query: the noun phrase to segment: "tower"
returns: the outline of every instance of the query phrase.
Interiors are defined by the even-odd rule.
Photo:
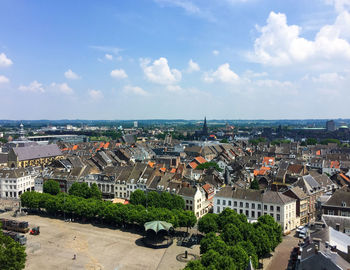
[[[20,140],[25,140],[25,133],[23,124],[21,122],[20,127],[20,133],[19,131],[20,135]]]
[[[202,130],[202,134],[203,136],[207,136],[208,134],[208,129],[206,120],[206,116],[204,119],[203,129]]]

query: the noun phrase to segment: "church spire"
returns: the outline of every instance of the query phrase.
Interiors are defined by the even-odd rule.
[[[202,132],[202,135],[207,136],[208,134],[208,130],[206,118],[205,116],[204,121]]]

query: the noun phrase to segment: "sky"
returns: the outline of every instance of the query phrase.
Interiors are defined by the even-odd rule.
[[[318,118],[350,118],[350,0],[158,0],[108,0],[94,1],[90,0],[58,1],[36,0],[0,0],[0,119],[28,120],[35,119],[98,119],[117,120],[140,119],[201,119],[205,116],[209,119],[295,119]]]

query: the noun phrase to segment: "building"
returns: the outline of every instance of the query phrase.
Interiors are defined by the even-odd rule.
[[[208,213],[211,209],[212,205],[210,201],[210,200],[207,199],[207,193],[202,187],[196,186],[184,186],[179,190],[178,195],[182,197],[184,199],[185,203],[185,209],[188,210],[193,211],[197,219]],[[211,189],[210,192],[212,192]]]
[[[67,135],[53,135],[33,136],[29,136],[28,135],[27,140],[31,141],[36,142],[39,144],[45,144],[61,142],[77,144],[77,143],[88,142],[89,140],[89,138],[88,137],[84,135],[79,135],[69,134]]]
[[[300,225],[304,225],[308,223],[309,221],[309,197],[300,187],[296,186],[291,188],[285,192],[283,194],[290,197],[294,199],[296,199],[296,215],[299,220],[300,220],[299,223]]]
[[[296,200],[285,195],[280,192],[270,191],[265,191],[246,189],[240,189],[233,187],[223,187],[214,197],[214,213],[221,213],[226,207],[234,210],[240,214],[245,214],[249,222],[256,222],[261,215],[270,215],[281,225],[283,233],[286,233],[298,226],[296,214]]]
[[[0,198],[8,198],[19,199],[20,195],[25,192],[34,190],[34,182],[35,177],[30,172],[23,168],[13,168],[11,169],[4,169],[0,170]]]
[[[19,147],[11,148],[8,155],[8,166],[11,168],[19,167],[36,166],[49,165],[52,161],[63,158],[63,154],[56,144],[51,144],[49,145],[38,145]]]
[[[326,122],[326,129],[328,132],[332,132],[336,130],[335,122],[334,120],[330,120]]]
[[[340,189],[335,191],[331,197],[321,206],[322,208],[322,213],[328,215],[342,216],[346,217],[350,217],[350,192],[344,190],[340,190]]]

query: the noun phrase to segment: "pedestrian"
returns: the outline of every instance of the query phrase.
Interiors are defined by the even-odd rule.
[[[73,259],[74,260],[76,260],[76,254],[74,254]]]

